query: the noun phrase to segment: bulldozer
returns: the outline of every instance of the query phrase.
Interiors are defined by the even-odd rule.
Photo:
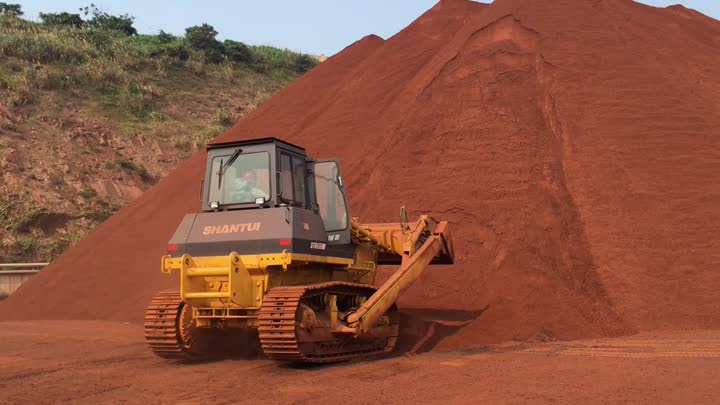
[[[406,209],[401,207],[399,223],[363,223],[350,216],[340,164],[336,159],[315,160],[307,156],[305,149],[276,138],[264,138],[243,141],[208,144],[206,174],[201,187],[201,210],[184,217],[168,243],[167,254],[161,258],[161,271],[166,274],[179,273],[179,290],[158,292],[145,311],[145,339],[154,354],[166,359],[201,359],[211,355],[221,346],[213,341],[213,331],[241,330],[256,333],[256,343],[269,358],[282,362],[307,363],[325,363],[351,360],[391,352],[397,343],[400,327],[396,304],[399,295],[416,280],[428,266],[454,264],[454,255],[448,222],[422,215],[414,222],[409,221]],[[397,265],[397,269],[381,286],[375,286],[378,265]]]

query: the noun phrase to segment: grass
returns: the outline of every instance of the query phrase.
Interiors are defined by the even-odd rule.
[[[155,180],[142,165],[125,159],[117,159],[116,163],[119,167],[129,172],[137,174],[145,183],[151,183],[155,182]]]
[[[145,121],[152,121],[163,115],[155,109],[157,92],[149,85],[138,83],[128,83],[117,88],[105,98],[105,104],[108,109],[124,112],[130,116]]]
[[[100,208],[98,209],[88,210],[83,213],[82,217],[93,221],[97,223],[101,223],[108,219],[116,212],[111,209],[107,208]]]
[[[25,200],[26,202],[24,209],[19,221],[16,225],[16,229],[21,230],[27,229],[32,226],[44,215],[48,213],[47,209],[41,206],[37,205],[31,200]]]
[[[0,197],[0,228],[7,230],[15,230],[22,231],[31,226],[43,215],[48,212],[45,208],[36,204],[28,194],[21,196],[6,196]]]
[[[94,189],[90,188],[85,188],[78,193],[79,195],[80,196],[87,200],[89,200],[93,199],[97,197],[97,193]]]
[[[0,202],[0,227],[7,230],[11,230],[15,228],[15,223],[12,217],[11,208],[12,206],[10,201],[3,199]]]
[[[288,51],[269,46],[251,46],[250,48],[254,56],[255,63],[257,68],[264,71],[274,70],[277,72],[287,73],[292,72],[304,72],[309,70],[317,64],[317,60],[308,55]]]
[[[80,239],[75,235],[59,234],[49,238],[40,237],[33,229],[39,219],[48,213],[47,209],[36,204],[29,195],[0,196],[0,227],[7,231],[12,231],[13,237],[4,242],[0,254],[0,262],[18,262],[51,261],[60,255]]]
[[[236,119],[227,113],[219,112],[210,123],[196,131],[185,136],[176,137],[175,145],[182,150],[198,150],[204,148],[208,142],[217,137],[223,133],[232,126]]]
[[[200,77],[221,77],[231,83],[235,82],[238,71],[248,68],[266,75],[273,81],[288,81],[314,67],[318,62],[311,56],[266,46],[249,46],[252,56],[250,62],[232,62],[226,58],[220,63],[208,63],[203,52],[191,49],[184,38],[159,35],[142,35],[128,36],[116,31],[65,26],[49,26],[11,16],[0,16],[0,56],[14,59],[12,72],[0,72],[0,90],[6,90],[5,104],[13,107],[33,103],[35,91],[39,89],[66,89],[78,92],[84,89],[91,89],[105,95],[105,109],[142,121],[157,120],[161,96],[143,71],[152,70],[163,76],[173,71],[184,70]]]
[[[10,257],[19,257],[38,256],[38,248],[39,244],[36,238],[29,237],[22,237],[17,239],[13,245],[11,245],[10,252]]]
[[[31,261],[51,261],[57,258],[77,241],[67,236],[51,239],[41,239],[30,236],[22,236],[18,238],[5,249],[0,256],[0,262],[9,263]]]

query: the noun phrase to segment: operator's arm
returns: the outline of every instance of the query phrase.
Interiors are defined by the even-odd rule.
[[[253,187],[251,191],[253,198],[257,198],[262,197],[266,199],[270,198],[269,197],[268,193],[261,189],[256,187]]]

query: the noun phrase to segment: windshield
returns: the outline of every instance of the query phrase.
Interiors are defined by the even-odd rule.
[[[232,152],[224,156],[213,157],[210,175],[210,186],[208,202],[217,202],[221,205],[248,203],[254,203],[258,197],[262,197],[268,200],[270,193],[270,172],[269,153],[265,152],[241,154],[227,167],[227,162],[232,156]]]

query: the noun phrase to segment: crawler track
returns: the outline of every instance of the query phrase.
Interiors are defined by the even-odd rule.
[[[376,290],[370,286],[339,282],[330,282],[315,285],[284,287],[275,287],[264,297],[259,316],[259,335],[262,348],[266,355],[272,359],[287,362],[325,363],[343,361],[386,353],[393,350],[398,336],[398,323],[392,319],[388,325],[377,325],[369,334],[358,337],[331,333],[331,326],[326,322],[319,322],[311,327],[302,327],[303,309],[311,306],[321,318],[324,309],[318,306],[325,294],[337,295],[341,313],[350,308],[342,307],[341,302],[350,302],[355,297],[369,297]]]
[[[145,339],[154,354],[164,359],[187,360],[202,358],[202,352],[198,350],[198,346],[191,336],[193,328],[185,320],[190,316],[177,291],[160,291],[153,297],[150,304],[146,310],[144,319]]]

